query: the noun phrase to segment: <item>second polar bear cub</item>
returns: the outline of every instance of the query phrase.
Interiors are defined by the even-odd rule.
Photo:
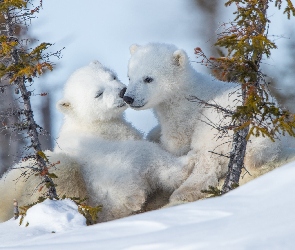
[[[157,132],[160,139],[160,143],[163,148],[177,156],[189,154],[191,158],[191,163],[195,165],[193,173],[179,189],[171,196],[171,200],[176,202],[184,200],[189,201],[195,200],[205,195],[201,193],[201,189],[207,189],[209,185],[216,186],[219,180],[227,172],[227,159],[209,152],[216,149],[217,153],[225,155],[230,151],[230,144],[226,143],[227,139],[216,141],[217,132],[211,128],[210,123],[217,124],[222,121],[226,124],[226,120],[222,119],[221,114],[212,109],[204,107],[188,100],[193,96],[205,101],[216,103],[225,108],[234,110],[236,106],[241,104],[238,84],[223,82],[209,75],[205,75],[198,72],[192,67],[186,52],[173,45],[156,43],[151,43],[143,46],[133,44],[130,48],[131,56],[128,71],[130,81],[123,99],[134,109],[139,110],[153,108],[160,125],[160,129],[154,129],[151,138],[157,139]],[[278,159],[284,155],[283,148],[285,143],[283,140],[273,143],[267,137],[252,138],[248,145],[245,161],[247,169],[260,166]]]

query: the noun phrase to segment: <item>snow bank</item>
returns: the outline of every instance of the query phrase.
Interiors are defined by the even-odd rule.
[[[44,232],[30,226],[26,228],[21,227],[13,220],[0,224],[0,248],[37,250],[50,249],[68,249],[72,250],[79,249],[110,249],[147,250],[212,249],[224,250],[249,249],[265,249],[269,250],[280,249],[294,249],[295,241],[294,237],[295,231],[295,202],[293,198],[295,191],[295,161],[252,181],[221,197],[208,199],[128,217],[122,219],[54,234],[48,234],[48,229]],[[63,213],[55,215],[52,222],[45,221],[48,225],[62,223]],[[40,228],[44,231],[44,224]],[[63,207],[68,205],[63,203]]]
[[[48,199],[43,202],[38,204],[37,204],[29,209],[21,225],[23,227],[34,227],[44,232],[60,232],[83,226],[86,226],[86,220],[84,216],[78,212],[78,208],[76,204],[72,201],[68,199],[62,200],[52,200]]]

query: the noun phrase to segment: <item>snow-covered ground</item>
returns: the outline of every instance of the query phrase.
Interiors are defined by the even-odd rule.
[[[68,201],[56,204],[48,200],[47,204],[37,207],[33,213],[29,214],[26,219],[30,223],[28,227],[18,226],[18,222],[13,219],[0,224],[0,249],[28,249],[32,250],[51,249],[57,250],[62,249],[98,249],[102,250],[126,249],[130,250],[177,249],[191,250],[196,249],[268,249],[295,249],[295,202],[294,198],[295,188],[295,161],[269,173],[221,197],[208,199],[133,216],[118,220],[86,227],[82,218],[77,215],[74,209],[75,206]],[[38,216],[38,220],[32,220],[34,216]]]

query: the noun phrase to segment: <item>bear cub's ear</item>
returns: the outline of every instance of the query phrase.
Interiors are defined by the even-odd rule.
[[[102,67],[102,64],[97,60],[95,60],[89,63],[91,64],[88,65],[92,66],[97,67]]]
[[[132,55],[137,51],[140,46],[138,44],[134,44],[130,46],[129,51],[130,49],[130,54]]]
[[[173,61],[174,59],[173,63],[178,66],[183,66],[187,63],[188,59],[188,57],[185,51],[183,50],[176,50],[173,54]]]
[[[72,107],[70,102],[64,99],[60,100],[59,100],[56,105],[57,109],[61,112],[65,114],[69,114],[72,110]]]

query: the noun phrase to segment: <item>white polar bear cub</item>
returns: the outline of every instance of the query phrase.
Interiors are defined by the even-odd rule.
[[[99,221],[106,221],[127,216],[141,210],[147,200],[148,196],[159,189],[165,190],[171,194],[189,176],[189,168],[183,167],[185,159],[176,158],[153,143],[141,140],[141,134],[124,119],[123,112],[127,107],[122,98],[126,88],[117,78],[115,74],[97,61],[74,72],[65,85],[63,99],[56,105],[65,115],[64,120],[54,152],[45,152],[53,163],[60,160],[57,173],[57,189],[59,196],[65,193],[69,196],[89,197],[89,202],[93,205],[103,205],[103,210],[99,215]],[[0,193],[0,200],[7,205],[0,207],[0,220],[8,219],[12,212],[11,200],[17,198],[21,206],[35,201],[40,194],[36,192],[33,196],[29,196],[38,184],[40,180],[32,175],[27,181],[21,180],[13,182],[21,173],[23,164],[19,164],[16,170],[10,170],[0,181],[0,188],[8,191]]]
[[[61,150],[68,144],[73,147],[72,143],[77,142],[76,135],[87,135],[108,140],[126,140],[131,139],[138,140],[142,139],[142,134],[124,119],[124,111],[128,108],[122,99],[126,86],[118,80],[117,76],[113,71],[103,66],[99,61],[94,61],[88,65],[77,70],[70,76],[64,88],[64,97],[57,103],[57,107],[64,115],[64,122],[60,131],[55,151]],[[79,149],[79,144],[74,146]]]
[[[192,201],[204,196],[200,191],[208,188],[209,185],[216,186],[220,178],[224,176],[227,170],[227,159],[208,152],[215,150],[221,154],[227,154],[231,146],[223,140],[216,140],[217,131],[202,121],[219,123],[221,116],[214,109],[205,108],[197,103],[188,100],[193,96],[208,102],[213,101],[222,106],[230,109],[237,105],[239,84],[219,81],[211,76],[198,73],[193,68],[186,53],[173,45],[151,43],[144,46],[134,45],[130,46],[131,57],[129,61],[128,73],[130,82],[124,96],[125,102],[129,104],[131,108],[138,110],[153,108],[161,128],[153,130],[150,138],[156,139],[159,133],[161,146],[168,151],[178,156],[188,154],[191,158],[191,163],[195,165],[194,171],[181,187],[172,194],[170,201]],[[249,143],[246,156],[246,167],[259,166],[265,163],[278,159],[281,154],[281,142],[272,143],[268,138],[255,138]]]

